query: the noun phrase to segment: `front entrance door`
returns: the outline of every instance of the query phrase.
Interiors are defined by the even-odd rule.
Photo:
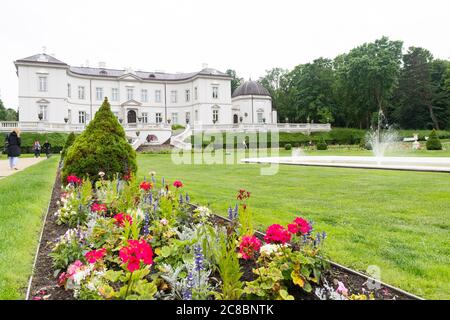
[[[238,115],[236,114],[234,114],[233,118],[233,122],[234,124],[238,124]]]
[[[129,110],[127,114],[127,123],[135,123],[137,122],[137,118],[136,113],[134,110]]]

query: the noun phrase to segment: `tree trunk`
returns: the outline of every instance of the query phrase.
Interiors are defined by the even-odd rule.
[[[430,116],[433,122],[434,126],[436,130],[440,130],[439,125],[439,124],[435,115],[433,109],[432,105],[428,104],[428,108],[430,113]]]

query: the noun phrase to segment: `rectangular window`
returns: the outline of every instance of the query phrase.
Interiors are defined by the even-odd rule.
[[[264,122],[263,119],[263,112],[258,112],[257,115],[257,121],[260,125],[261,124]]]
[[[127,101],[135,99],[134,98],[134,92],[133,88],[127,88]]]
[[[213,111],[213,123],[217,123],[219,120],[219,110],[215,109]]]
[[[171,103],[177,103],[177,92],[178,91],[175,90],[171,91]]]
[[[85,98],[85,87],[83,86],[79,86],[78,89],[78,98],[82,100],[86,99]]]
[[[218,90],[219,88],[215,86],[213,87],[212,88],[212,96],[214,99],[218,99]]]
[[[186,122],[186,124],[189,124],[190,120],[190,112],[186,112],[185,116]]]
[[[142,123],[148,123],[148,113],[142,113]]]
[[[190,101],[190,90],[188,89],[186,90],[185,91],[185,101],[188,102]]]
[[[198,110],[195,110],[195,120],[196,122],[199,121],[198,112]]]
[[[69,82],[67,85],[67,97],[69,97],[70,99],[71,95],[71,85]]]
[[[68,117],[68,123],[72,123],[72,114],[71,109],[68,109],[68,114],[67,119]]]
[[[39,76],[39,91],[42,92],[47,92],[48,90],[47,77],[45,76]]]
[[[43,121],[47,121],[47,105],[40,105],[39,108],[39,113],[42,114],[42,119]]]
[[[148,102],[148,93],[147,89],[142,89],[141,92],[141,102]]]
[[[178,113],[173,113],[171,114],[172,120],[172,124],[178,124]]]
[[[196,86],[194,89],[194,99],[197,100],[198,100],[198,90]]]
[[[111,100],[114,101],[119,101],[119,92],[118,88],[112,88],[112,93],[111,91],[112,96]]]
[[[97,87],[96,90],[96,100],[98,101],[102,101],[103,99],[103,88]]]
[[[81,124],[85,124],[86,122],[86,112],[84,111],[79,111],[79,123]]]
[[[161,90],[155,90],[155,102],[159,103],[160,101],[161,103]]]
[[[162,123],[162,114],[160,113],[156,113],[155,116],[155,121],[157,124]]]

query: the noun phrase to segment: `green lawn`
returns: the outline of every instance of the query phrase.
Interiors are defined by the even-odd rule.
[[[23,299],[25,296],[27,284],[31,272],[42,224],[42,219],[47,209],[56,173],[59,157],[53,157],[28,168],[13,175],[0,180],[0,299]]]
[[[326,231],[329,235],[326,246],[327,254],[335,261],[364,272],[370,264],[381,268],[381,280],[426,298],[450,299],[450,248],[449,244],[450,216],[450,174],[434,173],[294,166],[280,166],[278,174],[271,176],[260,175],[261,165],[251,164],[211,165],[202,164],[192,165],[175,165],[171,159],[171,155],[138,155],[139,176],[148,175],[148,171],[156,171],[159,180],[163,175],[169,181],[181,179],[194,202],[210,206],[215,212],[225,215],[228,206],[234,206],[236,193],[239,188],[244,188],[252,192],[251,203],[255,222],[261,230],[271,223],[288,223],[296,216],[301,215],[314,221],[316,229]],[[423,151],[421,155],[449,155],[445,152],[435,153]],[[319,154],[346,154],[327,151]]]

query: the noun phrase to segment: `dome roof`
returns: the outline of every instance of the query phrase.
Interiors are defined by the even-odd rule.
[[[234,97],[248,95],[250,95],[271,96],[268,90],[263,86],[259,83],[255,81],[246,81],[238,87],[235,90],[232,95],[232,99]]]

